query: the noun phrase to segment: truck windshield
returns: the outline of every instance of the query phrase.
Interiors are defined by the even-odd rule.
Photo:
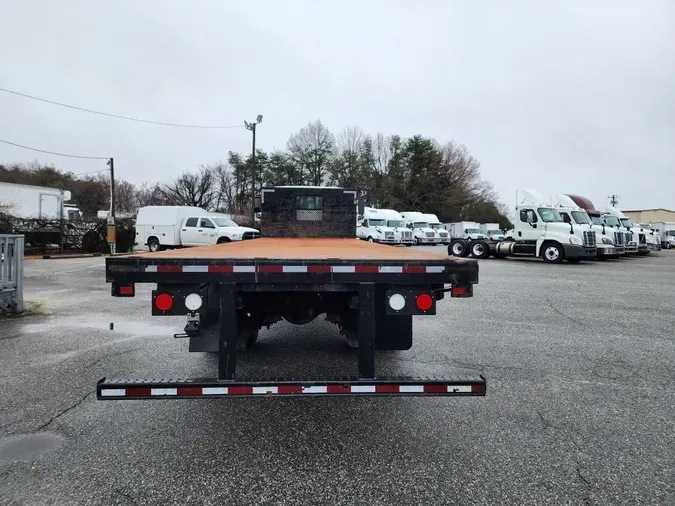
[[[502,231],[498,229],[494,230],[493,228],[493,230],[489,230],[487,231],[487,235],[491,236],[496,235],[502,235]]]
[[[543,222],[563,222],[561,215],[556,210],[549,208],[538,208],[538,212]]]
[[[618,219],[614,216],[610,215],[605,215],[604,218],[605,223],[610,226],[615,227],[619,227],[621,226]]]
[[[387,223],[389,227],[396,228],[402,228],[405,226],[403,220],[389,220]]]
[[[628,218],[621,218],[620,220],[622,225],[629,228],[633,226]]]
[[[444,226],[440,223],[433,223],[429,226],[433,229],[444,229]]]
[[[368,222],[370,226],[386,226],[386,220],[382,219],[369,219]]]
[[[479,234],[480,232],[480,230],[475,228],[470,228],[472,229],[467,229],[467,233],[474,234]]]
[[[604,223],[601,217],[599,216],[593,216],[589,218],[591,219],[591,221],[594,225],[598,225],[602,226]]]
[[[414,222],[413,225],[416,228],[429,228],[429,224],[426,222]]]
[[[237,227],[238,225],[233,221],[227,218],[211,218],[214,223],[215,223],[217,227]]]
[[[581,211],[572,211],[571,213],[574,220],[577,224],[589,224],[590,220],[588,216],[585,212]]]

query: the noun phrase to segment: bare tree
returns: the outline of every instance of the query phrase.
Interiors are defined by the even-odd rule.
[[[391,156],[391,137],[388,137],[381,133],[378,133],[374,140],[374,148],[375,168],[378,173],[383,174],[387,173],[389,168],[389,163]]]
[[[172,182],[164,185],[159,188],[160,193],[168,205],[194,206],[209,210],[213,208],[217,203],[218,197],[218,190],[213,171],[207,167],[202,166],[197,173],[186,172],[177,178]]]
[[[156,205],[163,205],[166,203],[159,184],[153,184],[143,183],[136,189],[136,198],[135,207],[139,208],[142,207]]]
[[[310,122],[310,124],[291,136],[288,141],[288,148],[291,154],[292,159],[298,164],[306,178],[306,182],[313,185],[320,186],[324,183],[329,171],[329,164],[332,158],[334,143],[334,137],[321,121]]]

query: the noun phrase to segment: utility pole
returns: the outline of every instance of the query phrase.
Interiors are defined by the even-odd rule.
[[[607,198],[611,201],[610,202],[612,207],[616,207],[618,204],[618,196],[614,194],[613,194]]]
[[[252,222],[251,226],[255,225],[255,191],[256,165],[255,167],[256,150],[255,146],[256,140],[256,126],[262,122],[263,116],[258,114],[255,122],[249,122],[245,121],[245,128],[252,131],[252,142],[251,173],[251,190]]]
[[[111,156],[107,163],[110,168],[110,186],[111,190],[110,201],[110,212],[108,218],[107,236],[111,254],[116,254],[116,238],[115,215],[115,187],[114,164],[114,160]]]

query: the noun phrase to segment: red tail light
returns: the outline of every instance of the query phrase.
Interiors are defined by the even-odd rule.
[[[168,294],[164,293],[158,295],[155,299],[155,306],[161,311],[168,311],[172,308],[173,304],[173,297]]]
[[[417,296],[416,300],[416,304],[418,308],[422,311],[428,311],[433,305],[433,299],[429,294],[423,293]]]

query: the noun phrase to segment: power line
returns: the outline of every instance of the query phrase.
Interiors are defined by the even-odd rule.
[[[5,140],[0,139],[0,142],[6,144],[25,149],[38,152],[60,156],[72,158],[82,159],[103,160],[109,160],[109,157],[100,157],[90,156],[76,155],[63,153],[40,149],[19,144]]]
[[[114,118],[143,123],[174,127],[201,129],[221,129],[240,128],[244,125],[200,125],[172,123],[150,120],[124,116],[90,109],[50,100],[0,87],[0,91],[11,94],[47,103],[80,111]]]
[[[105,169],[103,169],[94,171],[79,173],[71,174],[74,176],[80,176],[87,175],[104,172],[108,172],[111,170],[107,168]]]

